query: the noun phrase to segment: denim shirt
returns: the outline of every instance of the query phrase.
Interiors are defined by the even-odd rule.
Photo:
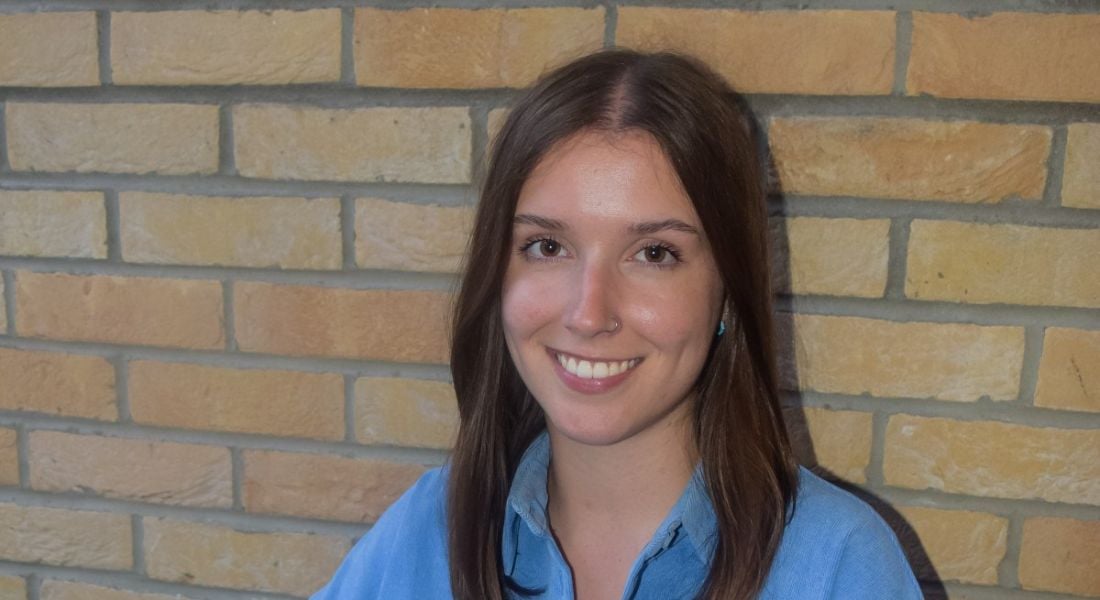
[[[869,505],[800,467],[798,496],[760,598],[764,600],[861,600],[865,599],[920,600],[923,596],[892,531]],[[423,599],[450,598],[445,507],[447,468],[430,470],[383,514],[374,527],[356,544],[328,584],[312,596],[312,600]],[[549,438],[544,432],[526,451],[516,472],[508,499],[501,546],[503,571],[519,588],[536,592],[532,595],[507,594],[510,598],[571,599],[574,595],[572,575],[548,527],[546,479],[550,456]],[[696,598],[707,575],[715,541],[715,516],[704,485],[701,468],[697,467],[685,490],[633,564],[622,596],[623,600],[671,600]]]

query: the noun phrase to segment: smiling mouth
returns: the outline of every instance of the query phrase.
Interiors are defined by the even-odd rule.
[[[600,379],[617,376],[625,373],[636,367],[643,360],[639,358],[617,361],[600,361],[580,358],[553,350],[550,351],[566,372],[583,379]]]

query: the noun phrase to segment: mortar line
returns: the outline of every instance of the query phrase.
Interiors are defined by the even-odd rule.
[[[102,86],[113,86],[113,71],[111,63],[111,50],[110,46],[111,32],[111,15],[110,10],[102,9],[96,11],[97,49],[97,54],[100,84]]]
[[[142,515],[131,514],[132,552],[132,570],[135,574],[146,577],[147,573],[144,558],[144,525]]]
[[[356,435],[355,408],[355,386],[357,377],[353,375],[347,374],[343,376],[344,388],[344,416],[345,424],[344,441],[351,443],[357,443]]]
[[[27,596],[27,600],[40,600],[42,580],[42,576],[37,572],[32,572],[26,575]]]
[[[605,8],[605,23],[603,43],[604,48],[611,48],[616,46],[618,10],[617,1],[609,0],[602,4]]]
[[[895,218],[890,220],[888,239],[888,257],[887,278],[883,297],[898,300],[906,300],[905,283],[907,272],[907,261],[910,232],[912,219],[904,218]]]
[[[116,393],[118,417],[120,423],[133,423],[132,415],[128,392],[129,392],[129,363],[127,357],[120,353],[108,359],[110,363],[114,366],[116,380],[115,384],[116,388]]]
[[[16,431],[17,459],[19,474],[19,489],[30,490],[30,478],[29,435],[27,423],[17,422],[13,424]]]
[[[238,172],[235,165],[234,137],[233,126],[233,106],[229,104],[223,104],[218,106],[218,122],[219,126],[218,143],[219,160],[218,165],[218,173],[230,176],[237,176]]]
[[[1016,402],[1023,406],[1034,406],[1035,396],[1039,374],[1040,366],[1045,340],[1045,328],[1041,325],[1030,325],[1025,327],[1024,347],[1019,385],[1019,395]]]
[[[907,96],[907,71],[911,53],[912,35],[912,13],[908,11],[898,11],[896,17],[894,80],[892,90],[892,96]]]
[[[7,102],[0,102],[0,173],[6,173],[12,171],[8,162],[7,141],[6,128],[7,130],[6,116]]]
[[[488,166],[490,148],[489,118],[490,106],[476,105],[470,108],[469,112],[471,132],[471,182],[481,181],[484,177]]]
[[[998,566],[998,582],[1000,586],[1011,588],[1019,588],[1019,566],[1020,550],[1022,542],[1023,526],[1024,517],[1014,512],[1008,516],[1008,531],[1006,545],[1006,554]]]
[[[238,345],[235,332],[234,307],[234,287],[232,279],[225,279],[221,280],[222,288],[223,314],[225,339],[225,352],[234,353],[238,351]]]
[[[884,462],[886,431],[889,415],[876,411],[871,416],[871,449],[869,463],[866,469],[866,484],[873,490],[885,486]]]
[[[356,198],[350,194],[340,195],[340,210],[339,219],[341,239],[342,270],[354,272],[358,270],[355,250],[356,235],[355,226],[355,221],[357,217],[355,208]]]
[[[7,270],[0,270],[0,278],[3,282],[3,296],[5,312],[6,328],[6,335],[13,337],[17,337],[16,320],[15,285],[16,285],[14,272]]]
[[[354,6],[341,7],[340,54],[340,83],[350,87],[355,87],[356,83],[354,49]]]
[[[1068,136],[1068,127],[1064,125],[1053,126],[1050,151],[1046,165],[1047,177],[1042,195],[1042,205],[1048,207],[1060,207]]]
[[[106,229],[107,260],[114,263],[123,263],[121,240],[121,221],[119,193],[115,190],[107,189],[102,192],[105,211],[105,221],[104,225]]]
[[[231,462],[232,505],[232,510],[244,512],[243,497],[244,463],[242,450],[238,447],[229,447]]]

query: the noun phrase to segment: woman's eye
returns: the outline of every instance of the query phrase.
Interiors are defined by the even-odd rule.
[[[521,254],[529,258],[534,258],[538,259],[545,258],[555,258],[561,256],[564,252],[562,246],[558,241],[551,238],[542,238],[527,242],[520,250]]]
[[[679,262],[679,258],[676,252],[670,248],[662,245],[649,245],[640,250],[636,256],[640,260],[647,263],[660,266],[671,265]]]

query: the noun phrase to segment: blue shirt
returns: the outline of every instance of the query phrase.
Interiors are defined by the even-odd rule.
[[[921,600],[921,591],[892,531],[869,505],[800,467],[798,498],[760,598],[764,600],[860,600],[864,599]],[[371,530],[355,545],[330,582],[313,596],[311,600],[424,599],[450,598],[445,511],[446,468],[431,470],[387,510]],[[667,600],[695,598],[706,576],[716,533],[715,516],[702,479],[701,468],[697,468],[684,492],[632,566],[622,598],[626,600]],[[520,587],[543,591],[536,599],[573,599],[572,575],[548,527],[546,479],[550,456],[549,437],[544,433],[533,442],[522,458],[509,493],[502,542],[503,571]]]

